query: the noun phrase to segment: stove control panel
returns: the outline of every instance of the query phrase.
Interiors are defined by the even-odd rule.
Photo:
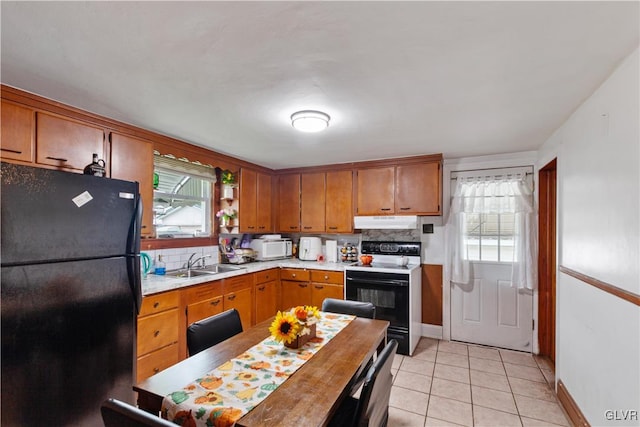
[[[421,252],[421,242],[381,241],[363,241],[361,245],[361,251],[363,254],[380,255],[415,256],[420,256]]]

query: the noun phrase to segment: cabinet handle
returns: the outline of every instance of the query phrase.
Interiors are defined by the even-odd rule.
[[[157,374],[158,373],[160,372],[160,369],[156,367],[156,368],[153,369],[153,372]]]
[[[228,296],[228,300],[232,301],[235,300],[236,296],[237,295],[233,294]]]
[[[160,332],[161,331],[157,330],[155,331],[154,332],[154,337],[158,337],[160,333]]]
[[[409,210],[412,208],[410,207],[401,207],[400,210]]]
[[[252,230],[253,229],[256,227],[252,226],[248,226],[247,228]]]
[[[219,298],[218,300],[212,301],[210,304],[214,306],[217,306],[220,302]]]
[[[289,228],[293,230],[297,229],[297,226],[289,226]]]
[[[305,288],[309,285],[300,283],[299,286],[299,287],[304,288]]]
[[[296,277],[296,273],[293,273],[292,276],[294,279]]]
[[[260,291],[264,291],[265,287],[266,286],[262,286],[257,289]]]
[[[261,229],[265,229],[267,227],[263,226],[260,226],[257,228]]]
[[[45,158],[49,159],[63,162],[67,162],[68,160],[64,158],[60,158],[48,156]]]
[[[380,208],[381,211],[391,211],[391,208]]]
[[[328,280],[329,278],[328,274],[327,276],[326,274],[324,277],[325,280]]]
[[[304,229],[312,229],[312,226],[305,226]]]
[[[335,230],[339,227],[333,226],[327,227],[331,230]]]
[[[322,289],[325,287],[321,285],[316,285],[315,288],[318,289]]]
[[[161,304],[160,303],[156,301],[153,306],[155,308],[159,308],[157,307]]]
[[[142,230],[143,229],[148,227],[145,225],[141,225]]]
[[[1,151],[4,151],[18,154],[22,154],[22,151],[16,150],[5,148],[0,148]]]

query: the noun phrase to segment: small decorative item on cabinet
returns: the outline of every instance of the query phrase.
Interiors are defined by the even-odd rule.
[[[297,306],[286,312],[278,312],[269,329],[274,340],[282,342],[287,348],[298,349],[316,336],[316,324],[320,319],[320,314],[316,306]]]
[[[98,154],[93,153],[93,159],[91,164],[87,165],[84,169],[83,173],[86,175],[91,175],[101,177],[105,177],[105,161],[101,159],[98,159]]]
[[[340,253],[342,262],[356,262],[358,257],[358,251],[357,246],[351,243],[345,243],[341,249],[340,248]]]
[[[232,208],[226,208],[219,210],[216,214],[216,216],[219,220],[221,227],[233,228],[232,220],[237,217],[237,211]]]

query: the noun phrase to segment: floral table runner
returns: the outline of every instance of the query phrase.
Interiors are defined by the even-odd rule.
[[[162,406],[162,416],[178,425],[187,426],[225,427],[234,425],[237,420],[261,402],[353,320],[356,316],[327,313],[321,313],[321,319],[317,324],[317,336],[299,349],[291,349],[269,337],[238,356],[226,362],[204,376],[165,397]]]

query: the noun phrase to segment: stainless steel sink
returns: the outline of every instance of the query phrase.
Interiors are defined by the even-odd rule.
[[[207,267],[188,270],[189,269],[182,269],[170,271],[165,274],[171,277],[186,278],[204,276],[210,276],[222,273],[243,270],[247,268],[224,264],[215,264]]]
[[[181,269],[167,272],[166,275],[168,276],[182,278],[186,278],[202,276],[211,276],[216,274],[217,272],[202,270],[193,270]]]
[[[205,267],[197,269],[192,271],[208,272],[213,273],[220,273],[229,272],[233,271],[246,270],[246,268],[233,265],[225,264],[216,264]]]

